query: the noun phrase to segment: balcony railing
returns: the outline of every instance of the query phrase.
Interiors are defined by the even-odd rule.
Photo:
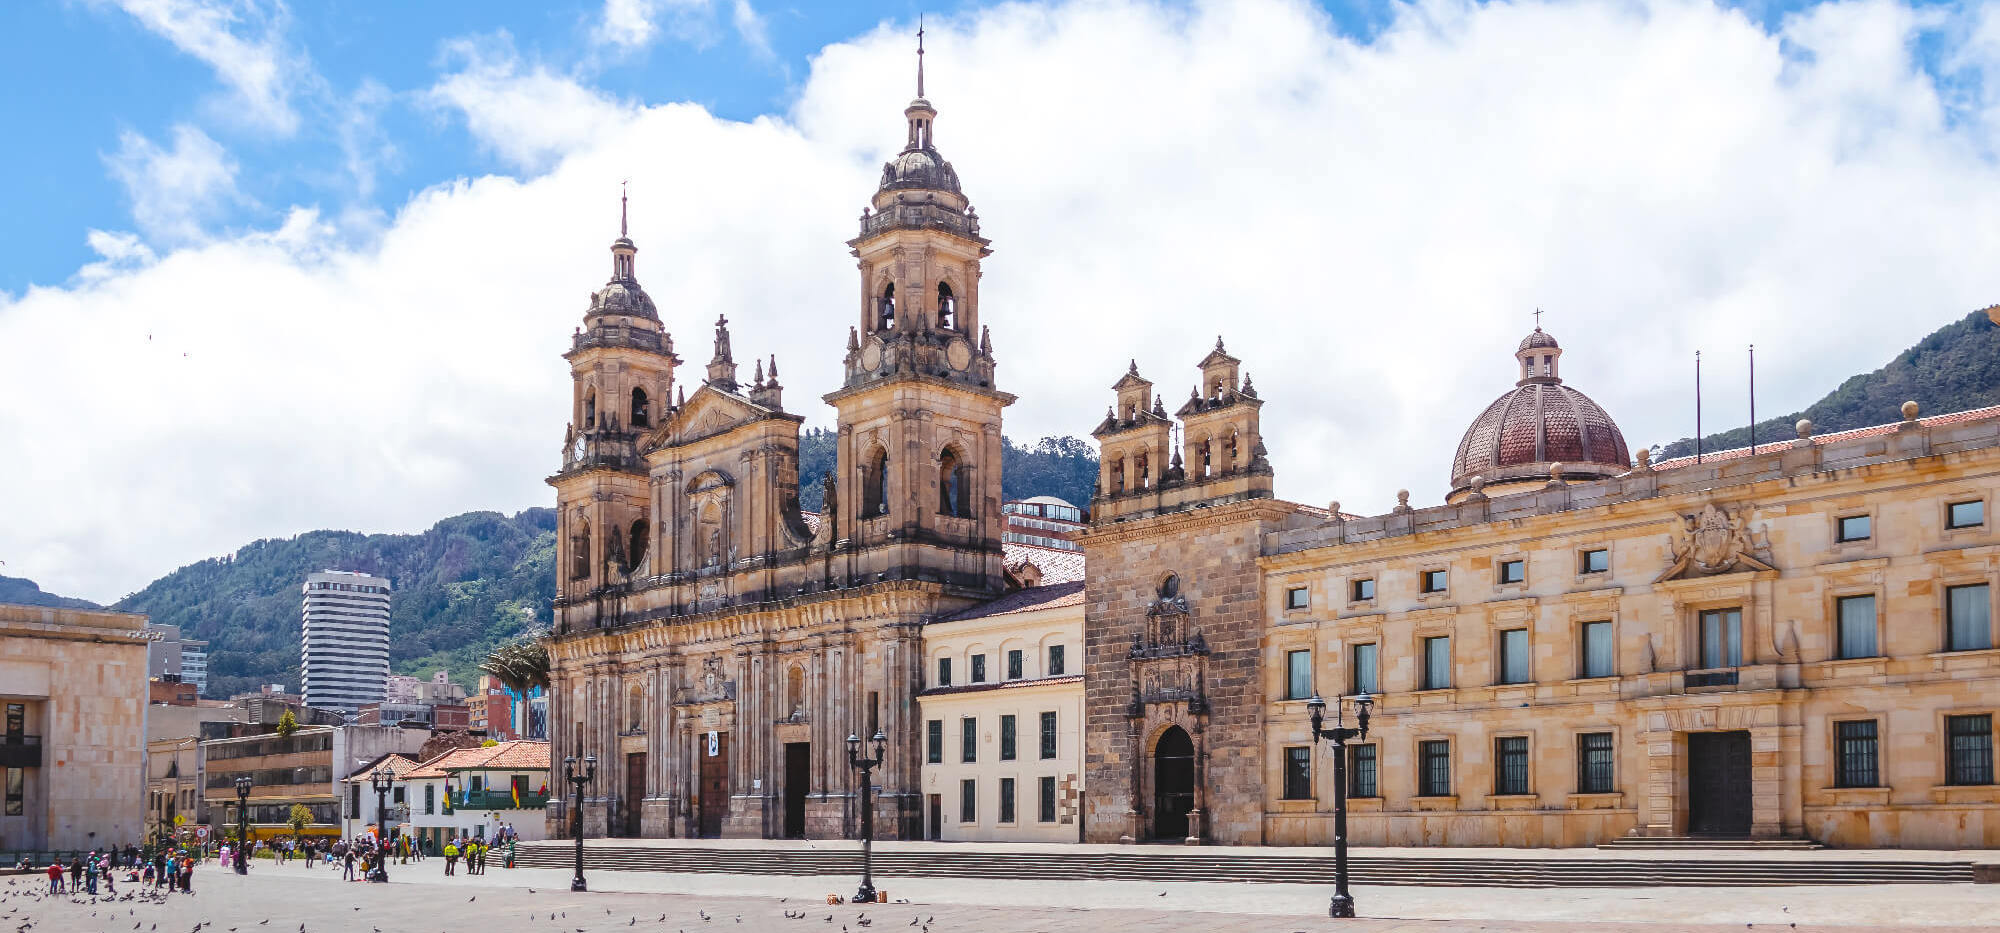
[[[511,791],[503,790],[463,791],[452,796],[453,809],[476,810],[500,810],[517,808]],[[547,804],[550,795],[543,793],[524,793],[520,795],[519,809],[543,809]]]
[[[35,735],[7,734],[0,737],[0,768],[38,768],[42,766],[42,752],[41,737]]]
[[[1718,669],[1714,670],[1690,671],[1684,673],[1685,687],[1692,688],[1723,686],[1736,686],[1739,682],[1739,672],[1734,669]]]

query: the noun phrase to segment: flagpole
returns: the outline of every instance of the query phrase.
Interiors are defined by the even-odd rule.
[[[1751,453],[1754,457],[1756,451],[1756,434],[1757,420],[1755,414],[1755,367],[1754,344],[1749,344],[1749,396],[1750,424],[1750,443]]]
[[[1696,463],[1700,464],[1702,457],[1701,378],[1701,351],[1697,350],[1695,356],[1696,433],[1695,431]]]

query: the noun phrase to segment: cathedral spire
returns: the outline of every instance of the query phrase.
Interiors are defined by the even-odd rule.
[[[918,41],[917,56],[917,83],[916,98],[921,99],[925,97],[924,84],[924,69],[923,64],[924,48],[923,41],[924,37],[923,14],[920,12],[920,27],[917,34]]]
[[[629,181],[621,181],[621,214],[620,239],[628,238],[628,193],[627,188]]]
[[[736,377],[736,365],[733,360],[726,316],[719,316],[715,326],[715,352],[707,368],[707,383],[725,392],[735,392],[739,386]]]

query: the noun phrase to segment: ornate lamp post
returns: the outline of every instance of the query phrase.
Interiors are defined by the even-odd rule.
[[[254,782],[247,775],[236,778],[234,784],[239,801],[239,828],[234,868],[238,874],[247,874],[247,854],[246,850],[248,821],[248,797]]]
[[[872,842],[873,832],[871,771],[883,762],[886,740],[884,733],[878,730],[871,738],[873,757],[860,758],[861,738],[852,733],[846,740],[850,765],[861,773],[862,850],[864,875],[853,901],[857,903],[871,903],[877,901],[877,893],[872,881]]]
[[[1327,703],[1315,693],[1307,702],[1313,738],[1329,740],[1333,747],[1333,778],[1335,798],[1335,827],[1334,836],[1335,858],[1335,892],[1330,902],[1329,916],[1335,918],[1355,918],[1354,900],[1348,890],[1347,824],[1347,793],[1345,770],[1345,742],[1367,737],[1373,697],[1367,694],[1336,698],[1335,725],[1331,728],[1322,728]],[[1357,706],[1357,728],[1344,727],[1342,716],[1344,705],[1349,699]]]
[[[377,816],[376,852],[373,869],[369,873],[369,880],[373,882],[384,882],[388,880],[386,868],[388,845],[388,818],[386,798],[397,777],[391,765],[375,772],[370,777],[370,784],[377,794]]]
[[[573,787],[570,804],[574,844],[574,874],[571,884],[572,892],[583,892],[587,890],[583,870],[583,823],[581,804],[584,786],[594,779],[597,761],[593,754],[584,757],[584,771],[580,773],[576,771],[577,758],[568,755],[564,760],[564,777]]]

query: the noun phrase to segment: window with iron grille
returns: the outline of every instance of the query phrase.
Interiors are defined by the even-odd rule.
[[[1422,639],[1424,667],[1423,689],[1429,690],[1450,688],[1451,684],[1451,657],[1449,636],[1435,636]]]
[[[1015,778],[1000,778],[999,783],[999,808],[998,823],[1015,823]]]
[[[1878,787],[1877,725],[1874,720],[1844,721],[1835,723],[1837,740],[1835,787]]]
[[[1001,715],[1000,726],[1000,760],[1011,761],[1016,759],[1017,745],[1017,717],[1012,714]]]
[[[1377,694],[1377,645],[1372,643],[1353,645],[1350,665],[1352,692],[1358,694]]]
[[[1287,664],[1286,699],[1295,700],[1305,699],[1312,695],[1312,666],[1310,650],[1295,650],[1287,652],[1286,657]]]
[[[1578,793],[1589,794],[1605,794],[1615,792],[1614,734],[1607,732],[1581,734],[1578,737]]]
[[[1875,598],[1871,595],[1860,595],[1836,598],[1837,634],[1837,657],[1843,659],[1876,657],[1876,623]]]
[[[976,761],[977,736],[977,718],[961,718],[961,761],[968,763]]]
[[[1498,737],[1495,742],[1495,751],[1497,766],[1495,773],[1495,794],[1500,795],[1524,795],[1530,793],[1529,769],[1529,747],[1528,738],[1521,736]]]
[[[1982,650],[1993,647],[1991,631],[1991,607],[1988,584],[1947,587],[1946,591],[1947,651]]]
[[[1046,676],[1059,676],[1065,673],[1065,645],[1050,645],[1048,649],[1048,655]]]
[[[927,724],[927,763],[941,763],[943,759],[943,720],[929,720]]]
[[[986,655],[981,654],[971,657],[971,683],[984,683],[986,679]]]
[[[1348,766],[1349,796],[1355,798],[1372,798],[1378,796],[1377,746],[1373,744],[1348,746],[1349,762]]]
[[[952,682],[952,659],[948,657],[938,659],[938,686],[949,686]]]
[[[964,823],[972,823],[977,821],[977,814],[976,781],[972,779],[961,779],[960,821]]]
[[[1038,801],[1038,822],[1051,823],[1056,821],[1057,800],[1056,779],[1052,776],[1043,776],[1038,779],[1039,788]]]
[[[1039,757],[1044,760],[1053,759],[1057,756],[1057,713],[1053,711],[1045,711],[1040,713],[1040,740]]]
[[[1500,631],[1500,661],[1499,682],[1505,684],[1520,684],[1532,680],[1528,633],[1526,629]]]
[[[1024,662],[1023,651],[1018,649],[1008,650],[1006,658],[1007,672],[1007,679],[1012,680],[1023,678]]]
[[[1989,785],[1994,783],[1992,715],[1988,714],[1945,717],[1948,737],[1948,756],[1947,783],[1954,785]]]
[[[1428,740],[1419,743],[1419,796],[1449,796],[1451,792],[1450,773],[1450,743],[1445,740]]]
[[[1310,763],[1311,748],[1307,746],[1285,747],[1284,754],[1283,799],[1299,800],[1312,798]]]

